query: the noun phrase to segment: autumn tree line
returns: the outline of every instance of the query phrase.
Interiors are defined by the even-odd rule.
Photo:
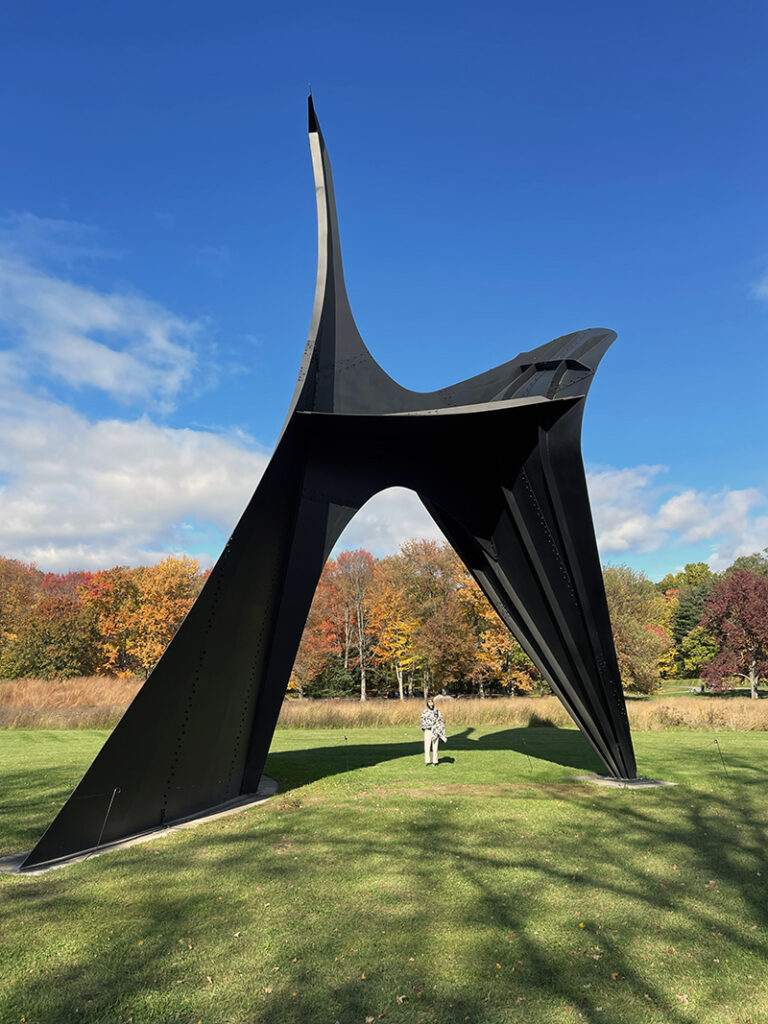
[[[398,554],[378,559],[365,550],[345,551],[325,565],[311,608],[289,684],[289,692],[301,696],[407,697],[415,693],[522,694],[549,690],[528,657],[506,629],[450,546],[416,539],[403,545]],[[0,678],[66,678],[99,674],[147,677],[196,598],[207,576],[194,559],[168,557],[154,566],[87,572],[45,573],[28,563],[0,557]],[[694,679],[717,691],[747,684],[756,698],[760,680],[768,677],[768,551],[741,558],[721,574],[714,574],[705,563],[694,563],[656,583],[626,566],[607,566],[603,572],[622,681],[627,690],[652,694],[665,678]]]
[[[0,556],[0,678],[68,678],[98,674],[147,677],[199,593],[206,578],[195,559],[169,557],[153,566],[133,568],[121,567],[95,572],[43,573],[33,565]]]

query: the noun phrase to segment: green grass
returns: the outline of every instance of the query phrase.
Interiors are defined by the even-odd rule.
[[[679,782],[679,787],[642,791],[606,790],[566,780],[567,776],[598,769],[595,757],[575,730],[485,728],[452,735],[439,768],[424,770],[417,729],[339,730],[278,730],[267,770],[281,782],[282,794],[260,807],[174,835],[38,876],[0,876],[0,1022],[154,1022],[364,1024],[367,1018],[394,1024],[612,1022],[768,1022],[768,916],[766,850],[768,811],[768,733],[729,733],[718,736],[727,766],[726,778],[711,733],[639,733],[635,738],[641,773]],[[2,733],[0,855],[29,848],[107,735],[103,732],[15,731]]]
[[[703,680],[695,678],[661,679],[659,689],[656,693],[648,695],[642,695],[626,693],[625,698],[650,700],[664,698],[671,696],[691,696],[698,697],[704,700],[725,700],[737,698],[750,698],[751,694],[749,685],[738,685],[728,690],[721,692],[706,689],[701,693],[701,687]],[[768,690],[764,683],[758,686],[759,697],[764,699],[768,694]]]
[[[698,695],[698,691],[701,685],[701,681],[697,679],[660,679],[659,690],[654,694],[649,695],[627,694],[624,695],[634,697],[642,696],[647,699],[651,698],[666,697],[670,695],[688,696],[694,687],[697,692],[693,695]]]

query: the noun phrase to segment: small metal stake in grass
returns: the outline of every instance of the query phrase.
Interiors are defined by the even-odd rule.
[[[349,770],[348,749],[348,738],[345,733],[344,737],[345,741],[345,769],[348,773]]]
[[[96,850],[100,847],[105,828],[115,797],[120,791],[120,787],[115,787],[112,793],[102,825],[96,845]]]
[[[532,772],[532,764],[530,756],[528,752],[527,747],[525,740],[521,738],[521,742],[524,748],[525,753],[528,760],[529,767],[529,771]]]
[[[716,737],[714,741],[717,747],[720,757],[725,775],[728,778],[728,773],[719,743]]]

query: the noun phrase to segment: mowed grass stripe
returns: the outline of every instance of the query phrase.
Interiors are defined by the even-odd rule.
[[[283,791],[262,807],[41,876],[0,878],[0,1020],[54,1021],[317,1022],[444,1022],[579,1021],[736,1021],[768,1019],[765,973],[768,933],[765,881],[768,734],[751,732],[719,736],[729,776],[725,777],[711,734],[649,733],[635,736],[641,772],[681,783],[675,788],[646,791],[602,790],[566,780],[599,766],[576,730],[487,728],[454,732],[437,769],[424,769],[418,729],[390,728],[351,730],[278,730],[268,766]],[[2,853],[16,852],[34,840],[102,743],[106,733],[6,732],[0,750],[3,800]]]

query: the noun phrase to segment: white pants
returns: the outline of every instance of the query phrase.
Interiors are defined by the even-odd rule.
[[[424,745],[425,763],[429,765],[430,753],[430,749],[432,753],[432,764],[438,764],[438,750],[439,740],[437,735],[430,730],[424,730]]]

